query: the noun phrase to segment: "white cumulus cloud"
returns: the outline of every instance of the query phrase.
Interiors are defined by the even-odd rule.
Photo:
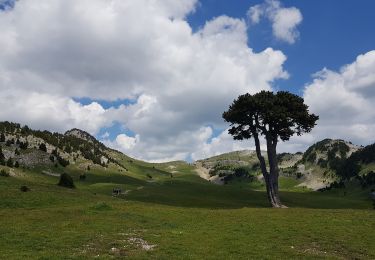
[[[299,32],[297,26],[303,21],[303,17],[299,9],[295,7],[283,7],[279,1],[275,0],[266,0],[265,3],[253,6],[248,10],[248,16],[252,24],[256,24],[260,22],[261,18],[267,18],[272,24],[273,35],[278,39],[286,42],[292,45],[297,40],[299,36]]]
[[[325,69],[315,74],[313,82],[305,87],[304,94],[305,102],[310,106],[311,111],[319,115],[320,119],[317,126],[312,133],[316,140],[328,137],[345,139],[355,143],[365,145],[375,142],[375,111],[374,107],[375,101],[375,50],[358,56],[353,63],[343,66],[339,72]]]
[[[130,137],[124,134],[121,134],[117,136],[115,141],[118,146],[119,146],[121,150],[126,150],[128,151],[132,149],[136,146],[137,142],[139,142],[139,136],[134,137]]]

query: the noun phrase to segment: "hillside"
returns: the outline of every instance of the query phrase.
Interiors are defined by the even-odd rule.
[[[185,162],[173,162],[161,164],[153,164],[134,159],[120,152],[107,147],[101,143],[88,133],[78,129],[72,129],[63,134],[46,131],[33,130],[26,126],[8,122],[0,122],[0,145],[2,157],[0,154],[0,165],[11,166],[10,170],[11,174],[16,174],[15,168],[26,170],[36,170],[45,175],[58,176],[63,172],[79,172],[80,175],[90,178],[91,174],[94,170],[130,176],[147,180],[151,182],[160,178],[177,176],[184,171],[194,169]]]
[[[355,176],[358,180],[363,175],[367,176],[374,169],[375,161],[372,156],[375,154],[374,145],[370,146],[364,148],[342,140],[325,139],[311,146],[303,153],[289,154],[291,153],[283,153],[278,155],[279,165],[281,178],[288,178],[294,180],[295,187],[304,187],[315,190],[324,189],[342,182],[348,176],[347,181]],[[253,183],[258,182],[258,185],[262,183],[262,176],[255,151],[250,151],[246,150],[242,151],[228,153],[201,160],[196,163],[199,167],[206,169],[208,175],[208,179],[215,183],[222,184],[241,179]],[[266,151],[262,153],[267,158]]]
[[[0,123],[0,132],[5,140],[0,140],[5,165],[0,165],[0,231],[2,235],[0,259],[89,259],[93,258],[106,259],[114,258],[147,259],[202,259],[208,256],[212,259],[238,259],[261,258],[279,259],[281,255],[291,259],[310,258],[340,258],[375,259],[374,233],[368,231],[374,229],[372,203],[368,195],[369,187],[363,188],[354,186],[345,193],[334,189],[323,192],[314,192],[297,186],[300,182],[294,176],[285,174],[280,178],[281,198],[290,209],[280,210],[270,209],[261,179],[249,182],[249,176],[238,170],[239,177],[229,180],[227,185],[215,185],[197,176],[195,165],[180,161],[156,164],[139,161],[106,147],[79,130],[74,130],[74,135],[36,131],[14,124]],[[199,162],[208,168],[220,161],[223,167],[234,165],[239,169],[247,169],[254,173],[258,171],[255,158],[252,151],[242,151],[222,155]],[[372,154],[372,147],[352,153],[350,157],[355,162],[371,166],[372,159],[367,160],[367,154]],[[61,173],[67,173],[73,178],[75,189],[57,186]],[[296,160],[301,160],[303,155],[284,154],[279,156],[285,170]],[[277,239],[277,244],[268,243]],[[7,164],[12,157],[12,165]],[[113,194],[114,189],[120,193]]]
[[[181,174],[181,169],[188,169],[196,172],[203,178],[217,184],[227,184],[234,181],[248,182],[255,187],[261,187],[263,183],[258,161],[255,151],[246,150],[228,153],[197,161],[194,165],[190,165],[185,162],[173,162],[161,164],[152,164],[137,160],[105,146],[88,133],[78,129],[72,129],[64,134],[33,130],[25,126],[8,122],[0,122],[0,140],[1,150],[0,163],[4,165],[8,164],[26,169],[38,168],[45,174],[58,175],[67,168],[81,171],[81,175],[86,175],[92,167],[106,171],[114,170],[119,173],[137,176],[141,174],[142,178],[154,179],[163,176],[172,176]],[[373,145],[364,148],[342,140],[325,139],[311,146],[303,153],[290,154],[286,153],[278,155],[281,178],[293,184],[295,188],[300,187],[316,190],[330,187],[331,185],[355,178],[363,183],[369,173],[371,178],[375,163],[373,158],[374,150]],[[263,156],[267,157],[267,153],[263,152]]]

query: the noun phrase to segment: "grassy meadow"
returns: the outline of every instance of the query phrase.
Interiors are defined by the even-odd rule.
[[[35,168],[31,170],[13,169],[13,176],[0,178],[0,259],[99,259],[118,258],[145,259],[317,259],[375,259],[375,212],[366,191],[354,188],[345,194],[341,191],[315,192],[295,187],[295,179],[281,178],[282,199],[289,209],[269,209],[263,186],[237,181],[224,186],[217,186],[199,178],[195,173],[193,166],[180,162],[165,164],[149,164],[122,158],[128,172],[120,172],[113,164],[107,169],[92,166],[85,181],[78,181],[82,170],[78,165],[71,165],[64,169],[53,169],[54,173],[65,171],[74,177],[76,189],[69,189],[57,186],[58,177],[42,174],[43,168]],[[117,197],[112,196],[112,188],[122,188],[123,194]],[[21,185],[29,186],[30,192],[20,192]]]

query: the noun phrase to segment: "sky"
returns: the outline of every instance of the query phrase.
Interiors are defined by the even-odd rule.
[[[92,134],[105,144],[136,158],[156,162],[175,160],[195,160],[230,151],[255,148],[252,140],[234,141],[227,133],[228,125],[220,116],[238,95],[266,90],[275,91],[286,90],[301,96],[312,112],[320,116],[317,126],[309,133],[278,145],[278,152],[292,152],[303,151],[312,144],[325,138],[339,138],[361,145],[375,143],[375,35],[373,31],[375,2],[371,0],[318,0],[314,1],[286,0],[100,0],[0,0],[0,120],[17,122],[38,129],[62,132],[77,127]]]

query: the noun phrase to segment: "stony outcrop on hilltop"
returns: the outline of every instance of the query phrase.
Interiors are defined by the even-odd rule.
[[[65,166],[81,158],[85,160],[89,161],[93,164],[104,166],[113,161],[108,154],[111,150],[97,140],[87,132],[77,129],[73,129],[63,134],[46,131],[33,130],[26,126],[22,126],[19,124],[7,122],[0,122],[0,134],[3,140],[0,140],[0,144],[6,161],[10,158],[23,166],[30,167],[41,165],[59,164]]]

